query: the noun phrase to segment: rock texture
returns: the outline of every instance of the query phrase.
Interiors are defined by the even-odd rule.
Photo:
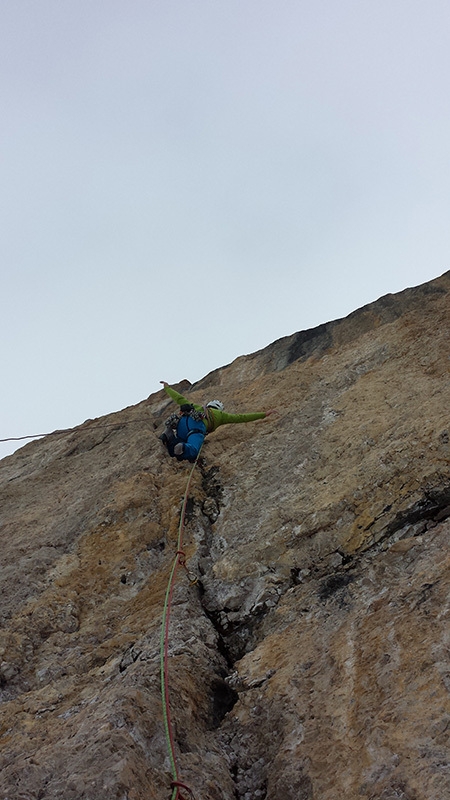
[[[179,384],[198,403],[217,395],[234,412],[277,408],[277,416],[246,426],[225,426],[207,438],[189,493],[185,542],[189,573],[199,579],[195,586],[181,569],[177,577],[170,628],[169,669],[171,707],[181,776],[198,800],[341,800],[441,800],[450,796],[449,739],[450,724],[449,595],[450,472],[449,467],[450,350],[449,343],[450,272],[430,283],[379,300],[345,318],[286,338],[214,372],[195,385]],[[0,693],[0,800],[162,800],[173,795],[160,698],[160,629],[165,590],[175,554],[180,510],[190,466],[168,458],[157,436],[173,406],[161,391],[136,406],[29,444],[0,463],[1,519]]]

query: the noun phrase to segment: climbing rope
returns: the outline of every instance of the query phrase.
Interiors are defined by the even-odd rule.
[[[170,711],[169,692],[168,655],[169,645],[169,629],[172,600],[178,566],[184,566],[192,584],[197,581],[191,579],[186,564],[186,558],[183,548],[183,538],[188,494],[192,478],[200,454],[200,450],[189,474],[182,505],[178,530],[177,549],[170,573],[166,592],[162,618],[160,652],[160,664],[161,686],[163,717],[172,775],[173,779],[171,785],[172,791],[171,800],[191,800],[194,796],[191,789],[179,780],[179,772],[175,750],[175,740]]]
[[[57,435],[67,433],[69,433],[78,429],[81,432],[88,432],[94,429],[106,428],[110,427],[120,429],[126,425],[143,422],[149,422],[149,420],[144,418],[139,419],[129,420],[112,423],[90,424],[86,425],[86,428],[81,429],[81,425],[76,428],[59,429],[51,432],[37,434],[17,437],[0,438],[0,443],[15,441],[19,441]]]

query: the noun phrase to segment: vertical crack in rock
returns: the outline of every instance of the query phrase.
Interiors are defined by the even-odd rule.
[[[205,504],[212,497],[208,496],[202,507],[203,521],[202,535],[198,548],[199,586],[203,610],[217,632],[220,651],[230,668],[247,652],[253,648],[258,627],[269,611],[277,605],[281,596],[294,583],[290,572],[283,581],[267,567],[262,574],[249,575],[234,583],[225,582],[216,578],[213,570],[215,561],[213,525],[215,521],[205,514]],[[216,470],[209,470],[209,476],[213,475],[212,498],[217,505],[217,513],[220,514],[219,501],[222,495],[222,491]]]
[[[200,575],[199,584],[202,605],[205,613],[213,625],[218,634],[219,649],[230,668],[252,647],[253,635],[260,621],[277,603],[282,592],[293,584],[290,577],[282,589],[277,585],[267,585],[266,575],[258,579],[250,577],[239,582],[239,586],[230,585],[226,590],[213,575],[214,558],[212,553],[214,538],[213,526],[220,514],[223,490],[218,466],[207,467],[204,461],[201,461],[202,487],[206,496],[201,505],[203,517],[202,535],[198,548],[198,567]]]
[[[202,487],[206,495],[206,499],[203,503],[202,510],[212,524],[216,521],[220,513],[220,508],[223,497],[223,488],[220,480],[219,467],[213,466],[207,469],[204,460],[199,461],[202,477]]]
[[[212,682],[211,689],[213,701],[212,708],[212,729],[218,729],[226,715],[231,711],[238,700],[238,692],[223,678],[218,677]]]

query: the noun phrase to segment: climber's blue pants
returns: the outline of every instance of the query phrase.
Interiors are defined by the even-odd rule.
[[[201,449],[206,433],[206,425],[200,420],[196,421],[189,416],[183,415],[178,423],[177,430],[176,440],[173,444],[184,443],[183,455],[179,456],[179,460],[184,460],[195,461]]]
[[[184,445],[184,450],[181,458],[186,459],[190,461],[195,461],[202,446],[206,434],[200,433],[192,433],[189,437],[187,442]]]

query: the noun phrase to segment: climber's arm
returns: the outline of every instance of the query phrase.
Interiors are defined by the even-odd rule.
[[[168,383],[164,381],[160,381],[163,385],[165,391],[169,396],[173,400],[180,406],[189,403],[190,401],[178,392],[171,387],[170,387]]]

